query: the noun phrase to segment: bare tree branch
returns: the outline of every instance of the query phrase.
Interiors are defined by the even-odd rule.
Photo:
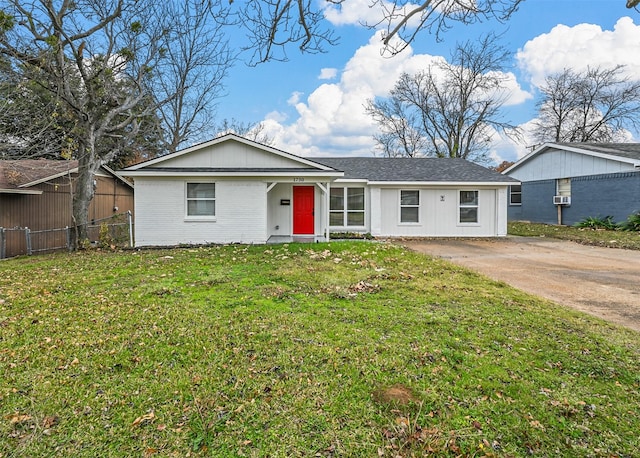
[[[537,103],[538,114],[534,132],[535,139],[540,142],[550,141],[561,142],[604,142],[625,140],[627,129],[637,129],[640,125],[640,81],[632,81],[627,77],[622,76],[623,65],[607,69],[598,67],[579,72],[569,69],[547,77],[544,85],[540,88],[541,96]]]
[[[385,155],[455,157],[485,162],[494,131],[515,132],[517,128],[501,120],[499,110],[508,95],[500,89],[504,78],[500,71],[508,55],[505,49],[495,44],[495,36],[489,35],[479,41],[458,44],[449,63],[443,62],[435,63],[423,71],[413,74],[403,74],[397,82],[388,99],[371,100],[365,108],[380,128],[381,134],[375,136],[378,147]]]

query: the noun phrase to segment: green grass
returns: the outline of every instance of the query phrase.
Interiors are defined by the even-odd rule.
[[[520,222],[508,222],[508,233],[511,235],[534,237],[548,237],[568,240],[587,245],[591,245],[607,247],[640,250],[640,232],[628,231],[619,231],[552,225],[538,223]]]
[[[383,243],[335,242],[330,244],[214,247],[158,251],[90,252],[15,259],[0,263],[0,457],[216,456],[324,457],[495,456],[634,456],[640,448],[640,335],[538,299],[459,267]]]

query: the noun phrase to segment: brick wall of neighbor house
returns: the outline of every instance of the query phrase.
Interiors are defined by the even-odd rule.
[[[519,206],[509,205],[508,210],[508,220],[513,221],[521,220],[551,224],[557,224],[557,211],[555,205],[553,205],[553,197],[556,192],[556,180],[542,180],[540,181],[522,182],[522,204]]]
[[[562,223],[566,225],[572,225],[588,217],[599,217],[612,216],[615,222],[625,221],[629,215],[640,210],[640,172],[624,172],[618,173],[577,177],[571,178],[571,205],[562,207]],[[556,192],[556,180],[522,182],[522,206],[508,206],[508,220],[521,220],[552,224],[557,224],[557,207],[552,203],[552,199]]]
[[[588,176],[572,178],[571,183],[572,204],[563,210],[564,224],[572,225],[588,217],[601,217],[612,216],[614,221],[618,222],[625,221],[630,214],[640,211],[640,172],[625,172],[621,173]]]

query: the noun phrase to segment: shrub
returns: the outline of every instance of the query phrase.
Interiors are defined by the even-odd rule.
[[[621,223],[620,228],[625,231],[635,231],[640,232],[640,212],[638,212],[630,215],[625,222]]]
[[[618,224],[614,222],[612,216],[606,216],[604,217],[588,217],[579,222],[575,224],[575,227],[595,229],[615,230],[619,228]]]

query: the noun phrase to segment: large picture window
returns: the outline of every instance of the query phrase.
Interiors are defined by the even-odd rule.
[[[479,206],[478,202],[479,191],[460,191],[459,210],[459,223],[478,223],[478,210]]]
[[[215,203],[215,183],[209,183],[187,183],[187,216],[192,217],[214,217],[216,208]]]
[[[419,190],[400,190],[400,223],[419,223],[420,194]]]
[[[351,226],[356,227],[361,227],[365,225],[365,195],[364,188],[360,187],[351,187],[347,188],[338,187],[330,189],[330,226],[343,227]]]

